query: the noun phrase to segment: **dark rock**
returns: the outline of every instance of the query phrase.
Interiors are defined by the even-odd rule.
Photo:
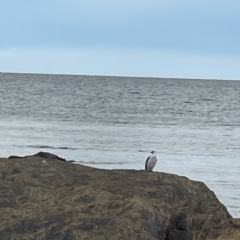
[[[26,157],[24,157],[18,156],[12,155],[7,158],[9,159],[21,159]]]
[[[59,157],[56,155],[46,152],[44,152],[40,151],[40,152],[32,156],[40,157],[46,159],[51,159],[63,161],[66,161],[66,159],[64,159],[60,157]]]
[[[46,159],[51,159],[63,161],[65,161],[67,160],[56,155],[46,152],[44,152],[40,151],[40,152],[32,156],[40,157]],[[28,157],[32,157],[30,156],[24,156],[24,157],[12,155],[7,158],[9,159],[23,159]],[[76,162],[73,160],[69,161],[72,162]]]
[[[125,170],[104,170],[87,167],[79,164],[73,164],[53,154],[41,152],[35,155],[22,158],[0,159],[0,207],[1,211],[0,222],[0,239],[72,239],[113,240],[117,239],[160,240],[196,240],[213,239],[219,236],[221,231],[231,226],[233,220],[224,205],[220,203],[213,192],[207,188],[205,184],[201,182],[192,181],[185,177],[158,172],[149,173],[145,171]]]
[[[191,234],[192,233],[188,233],[187,228],[187,218],[186,214],[182,213],[177,214],[179,215],[173,216],[170,219],[170,221],[169,226],[168,226],[166,234],[166,240],[191,240],[192,238],[192,236],[187,236]]]

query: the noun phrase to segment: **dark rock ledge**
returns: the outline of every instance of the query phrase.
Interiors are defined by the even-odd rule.
[[[41,152],[35,155],[20,158],[15,156],[0,159],[0,240],[24,239],[75,240],[129,240],[133,239],[144,240],[191,240],[216,239],[222,231],[234,226],[232,218],[224,205],[220,203],[213,192],[207,188],[205,184],[201,182],[192,181],[185,177],[159,172],[151,172],[132,170],[105,170],[88,167],[78,164],[74,164],[49,153]]]

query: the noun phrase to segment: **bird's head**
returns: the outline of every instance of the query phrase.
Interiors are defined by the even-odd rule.
[[[157,154],[156,151],[151,151],[151,154],[155,154],[156,155]]]

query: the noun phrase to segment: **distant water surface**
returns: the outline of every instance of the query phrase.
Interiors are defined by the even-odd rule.
[[[53,75],[21,74],[0,73],[0,157],[6,157],[12,155],[27,155],[42,151],[47,151],[68,159],[73,159],[82,164],[100,168],[114,169],[118,168],[143,169],[145,160],[151,150],[156,150],[158,154],[158,163],[155,170],[186,176],[191,179],[204,182],[212,189],[234,217],[240,217],[240,103],[240,81],[230,81],[175,79],[138,78]]]

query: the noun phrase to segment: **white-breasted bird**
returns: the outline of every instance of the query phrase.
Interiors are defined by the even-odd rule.
[[[152,171],[155,166],[157,162],[157,158],[156,155],[157,155],[156,151],[152,151],[150,156],[146,159],[145,166],[145,170]]]

